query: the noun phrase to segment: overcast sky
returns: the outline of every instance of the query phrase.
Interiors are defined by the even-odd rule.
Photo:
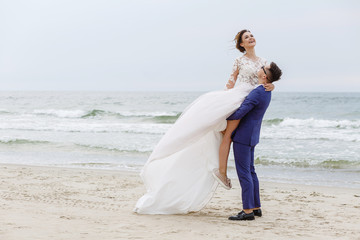
[[[245,28],[250,29],[257,39],[256,54],[278,64],[284,73],[280,82],[276,83],[276,91],[360,91],[360,0],[319,0],[303,1],[251,0],[247,1],[235,0],[204,1],[200,0],[28,0],[0,0],[0,76],[1,90],[70,90],[153,91],[157,90],[166,91],[205,91],[222,89],[229,77],[234,59],[242,54],[234,46],[233,39],[237,32]]]

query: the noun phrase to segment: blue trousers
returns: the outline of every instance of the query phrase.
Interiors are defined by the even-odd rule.
[[[233,141],[233,148],[237,173],[240,183],[242,190],[242,195],[243,209],[248,209],[257,208],[261,207],[260,201],[259,186],[259,182],[255,171],[254,162],[254,146],[250,146],[241,144]]]

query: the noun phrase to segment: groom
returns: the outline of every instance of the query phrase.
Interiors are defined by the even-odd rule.
[[[242,196],[243,210],[234,216],[230,216],[228,220],[254,220],[256,216],[262,216],[259,192],[259,184],[254,165],[254,149],[259,140],[260,130],[263,117],[269,105],[271,98],[271,91],[266,91],[262,84],[271,83],[280,79],[282,72],[276,64],[272,62],[269,66],[263,66],[258,72],[258,77],[259,85],[249,94],[241,105],[227,120],[241,120],[238,126],[232,134],[233,146],[236,168],[242,191]]]

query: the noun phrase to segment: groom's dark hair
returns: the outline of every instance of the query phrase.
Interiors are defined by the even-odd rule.
[[[270,72],[270,74],[267,74],[268,83],[269,82],[271,83],[279,80],[282,74],[282,72],[280,68],[273,62],[271,62],[269,70]]]

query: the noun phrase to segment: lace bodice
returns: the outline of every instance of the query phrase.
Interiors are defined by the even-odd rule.
[[[225,86],[225,90],[231,89],[235,84],[238,79],[238,82],[243,82],[248,83],[254,86],[258,84],[258,81],[257,72],[262,66],[266,65],[266,60],[262,58],[258,57],[259,58],[255,61],[254,61],[247,57],[243,55],[243,56],[236,58],[234,64],[233,63],[232,73],[229,79],[227,85],[228,83],[231,87]]]

